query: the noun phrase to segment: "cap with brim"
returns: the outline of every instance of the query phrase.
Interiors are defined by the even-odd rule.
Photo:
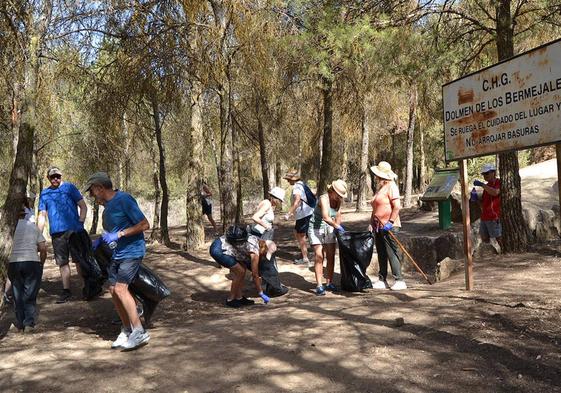
[[[269,194],[282,202],[284,202],[285,192],[285,190],[279,187],[273,187],[269,192]]]
[[[375,175],[383,179],[388,180],[393,180],[397,179],[397,175],[393,172],[391,166],[388,162],[384,161],[380,161],[377,165],[371,167],[370,169],[374,174]]]
[[[294,181],[300,180],[300,174],[296,171],[289,171],[291,172],[287,172],[283,178],[284,179]]]
[[[104,183],[109,182],[111,181],[107,173],[103,172],[97,172],[92,175],[89,178],[86,183],[84,190],[86,192],[88,192],[93,185],[100,185]]]
[[[52,167],[48,169],[47,173],[47,177],[50,177],[54,175],[58,175],[62,176],[62,174],[61,170],[57,167]]]
[[[495,165],[491,164],[485,164],[482,168],[480,173],[483,174],[485,174],[492,171],[496,171],[496,169]]]
[[[345,181],[340,179],[337,179],[330,184],[328,188],[330,188],[337,193],[340,197],[345,198],[347,197],[347,185]]]

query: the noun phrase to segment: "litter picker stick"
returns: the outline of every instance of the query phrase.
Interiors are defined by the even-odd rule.
[[[390,231],[388,231],[389,235],[391,236],[393,240],[395,240],[403,252],[410,260],[415,267],[422,275],[429,284],[429,285],[433,285],[429,279],[425,273],[423,271],[417,264],[409,253],[395,235],[395,234]]]

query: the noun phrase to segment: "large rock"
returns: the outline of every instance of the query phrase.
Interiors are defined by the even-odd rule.
[[[532,241],[539,243],[554,240],[558,240],[561,236],[561,223],[558,206],[556,206],[552,209],[542,209],[532,204],[523,204],[523,215]]]
[[[445,280],[453,273],[462,269],[464,265],[464,259],[453,259],[446,257],[437,264],[435,273],[434,278],[436,282]]]
[[[451,196],[452,215],[451,213],[452,222],[460,223],[462,222],[461,193],[459,192],[452,192]],[[472,223],[479,219],[481,215],[481,206],[479,202],[474,202],[470,201],[470,222]],[[481,198],[481,195],[478,197]]]

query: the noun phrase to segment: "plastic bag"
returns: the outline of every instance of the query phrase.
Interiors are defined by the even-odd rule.
[[[77,232],[70,231],[63,236],[69,236],[69,242],[70,244],[72,257],[77,260],[80,267],[80,271],[84,281],[84,286],[82,289],[82,295],[85,300],[91,300],[102,292],[102,284],[104,280],[101,270],[95,258],[90,239],[88,233],[84,230]]]
[[[264,293],[271,297],[282,296],[288,292],[288,288],[281,283],[279,276],[278,270],[276,264],[276,259],[274,254],[269,261],[266,257],[262,257],[259,264],[259,273],[261,277],[262,281],[261,285]]]
[[[157,303],[169,296],[172,292],[169,289],[158,276],[147,267],[141,264],[139,270],[138,274],[129,287],[132,292],[147,299]]]
[[[354,292],[359,292],[368,288],[372,288],[372,283],[366,272],[372,257],[374,245],[374,235],[370,232],[346,232],[342,234],[337,234],[337,238],[339,246],[339,253],[341,276],[341,289],[345,291]]]

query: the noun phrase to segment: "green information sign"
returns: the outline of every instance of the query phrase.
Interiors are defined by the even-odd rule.
[[[443,201],[448,199],[454,187],[459,179],[459,172],[457,168],[451,169],[437,169],[430,183],[421,199],[423,201]]]

